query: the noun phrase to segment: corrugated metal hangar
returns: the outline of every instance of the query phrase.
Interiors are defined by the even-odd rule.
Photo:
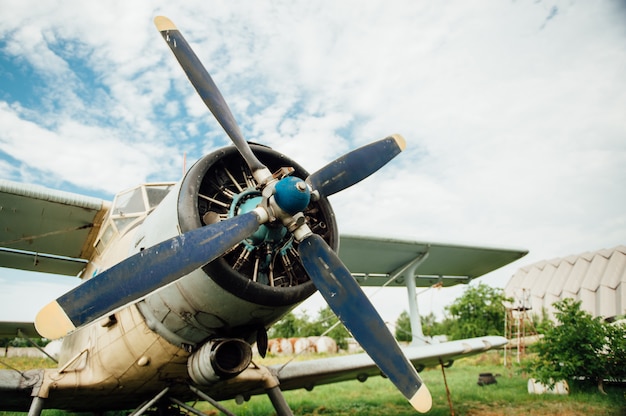
[[[626,313],[626,246],[622,245],[611,249],[607,249],[539,262],[519,269],[511,278],[505,288],[505,295],[514,299],[514,307],[532,308],[531,313],[540,315],[544,307],[551,317],[554,311],[552,304],[564,298],[571,298],[582,301],[581,308],[594,316],[598,316],[609,320]]]

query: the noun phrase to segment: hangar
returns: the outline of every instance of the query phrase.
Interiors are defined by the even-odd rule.
[[[505,295],[514,299],[515,308],[525,309],[530,308],[532,314],[541,315],[543,307],[552,318],[554,311],[553,303],[566,298],[573,298],[582,302],[581,309],[610,321],[626,313],[626,246],[622,245],[616,247],[559,258],[541,261],[519,269],[511,278],[505,288]]]

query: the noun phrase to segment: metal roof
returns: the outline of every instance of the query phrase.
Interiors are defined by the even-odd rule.
[[[578,255],[541,261],[531,265],[520,268],[511,278],[505,288],[505,294],[515,299],[515,307],[522,306],[531,307],[534,314],[540,314],[544,307],[552,317],[554,310],[552,304],[564,298],[571,298],[582,301],[581,308],[595,316],[606,318],[612,318],[626,313],[626,246],[621,245],[611,249],[604,249],[593,252],[586,252]]]

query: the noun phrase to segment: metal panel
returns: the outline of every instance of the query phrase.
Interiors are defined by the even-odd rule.
[[[611,288],[616,289],[619,284],[626,276],[626,254],[616,250],[610,258],[609,263],[606,270],[607,275],[607,279],[602,283]]]
[[[541,297],[546,293],[548,288],[551,281],[555,275],[557,270],[558,264],[548,263],[542,270],[536,281],[534,282],[533,289],[536,289],[536,292],[542,294]]]
[[[563,291],[563,287],[567,280],[567,278],[571,272],[573,264],[568,261],[564,261],[559,264],[557,269],[547,288],[547,291],[554,296],[559,297]]]
[[[589,259],[593,258],[585,259],[584,254],[575,262],[570,275],[565,283],[564,291],[568,292],[573,295],[577,295],[580,290],[585,276],[590,264]]]
[[[607,263],[608,263],[607,258],[602,255],[595,255],[592,259],[586,273],[581,285],[581,288],[591,291],[596,291],[602,280]]]
[[[626,302],[626,246],[619,246],[612,249],[605,249],[594,252],[586,252],[579,255],[539,262],[519,269],[510,280],[505,289],[507,296],[514,297],[521,287],[529,289],[532,295],[533,309],[546,308],[551,314],[555,311],[551,305],[556,301],[569,297],[582,301],[581,308],[595,316],[610,318],[624,313]],[[556,272],[548,265],[553,265],[557,267]]]

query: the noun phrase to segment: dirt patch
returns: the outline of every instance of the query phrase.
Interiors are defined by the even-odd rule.
[[[621,416],[626,414],[623,409],[607,409],[603,412],[597,413],[597,408],[592,408],[583,404],[575,403],[545,403],[529,406],[526,404],[520,407],[512,406],[503,407],[499,405],[496,409],[487,405],[477,404],[473,405],[465,412],[459,413],[469,416],[544,416],[548,415],[553,416],[590,416],[592,413],[595,416]]]

